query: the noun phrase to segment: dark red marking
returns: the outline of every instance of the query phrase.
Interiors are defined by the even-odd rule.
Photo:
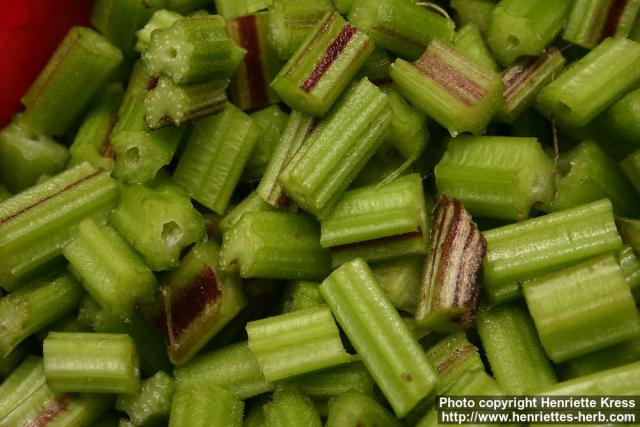
[[[67,410],[68,407],[71,402],[71,396],[64,394],[56,399],[46,402],[41,410],[36,417],[26,422],[22,427],[45,427],[49,422],[54,421],[59,414]]]
[[[321,78],[344,50],[357,31],[357,28],[347,22],[343,27],[340,32],[325,51],[323,56],[315,66],[312,72],[300,86],[300,88],[306,92],[310,92],[316,85]]]
[[[446,358],[440,363],[434,366],[436,373],[441,374],[446,371],[454,367],[463,360],[463,358],[472,352],[474,348],[472,345],[466,344],[461,347],[457,347],[451,352],[450,356]]]
[[[526,59],[515,64],[506,69],[502,74],[502,78],[505,85],[504,92],[504,98],[509,99],[513,94],[517,90],[523,85],[541,68],[549,61],[551,57],[557,54],[558,49],[554,47],[551,47],[540,57],[534,60],[530,58]]]
[[[429,52],[412,64],[413,66],[440,86],[450,94],[466,105],[471,106],[483,98],[486,93],[486,89],[457,70],[445,62],[436,54]]]
[[[609,8],[607,18],[602,32],[601,39],[602,40],[608,37],[613,37],[617,31],[622,17],[626,7],[628,3],[628,0],[614,0]]]
[[[103,157],[112,159],[116,157],[112,146],[110,138],[112,131],[115,126],[116,120],[112,120],[109,128],[107,131],[103,142],[99,148],[99,154]]]
[[[446,273],[453,268],[456,273],[456,278],[454,284],[457,282],[460,270],[455,260],[451,259],[453,245],[457,240],[462,219],[463,211],[463,207],[460,201],[443,196],[440,201],[440,208],[446,212],[453,207],[453,215],[448,227],[444,228],[444,223],[440,224],[436,224],[436,228],[443,228],[444,237],[444,241],[439,240],[435,243],[441,248],[436,248],[435,252],[440,251],[440,260],[436,267],[435,284],[447,284],[445,277]],[[445,304],[441,300],[442,292],[436,292],[432,303],[432,307],[437,307]],[[445,212],[442,218],[444,220],[447,216]],[[438,286],[436,288],[442,290],[442,287]]]
[[[66,186],[55,193],[50,195],[27,206],[16,212],[15,212],[4,218],[0,219],[0,225],[5,223],[25,212],[39,205],[72,188],[80,184],[85,181],[90,179],[102,173],[104,171],[98,170]]]
[[[151,91],[157,87],[159,79],[158,77],[151,77],[147,83],[147,90]]]
[[[252,108],[259,108],[269,104],[268,89],[264,71],[257,24],[257,20],[255,15],[250,15],[237,18],[239,38],[239,43],[247,52],[244,58],[245,76],[249,91],[249,96]]]
[[[336,246],[329,249],[331,253],[339,252],[345,250],[351,250],[361,248],[365,248],[368,246],[382,244],[388,244],[400,241],[423,237],[422,236],[422,232],[419,228],[418,230],[412,232],[400,234],[393,236],[385,237],[366,241],[347,244]]]
[[[377,86],[382,86],[394,83],[390,76],[386,76],[379,79],[373,80],[372,83]]]

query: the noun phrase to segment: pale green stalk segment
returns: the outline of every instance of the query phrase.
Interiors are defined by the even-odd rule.
[[[159,371],[151,377],[141,382],[140,388],[136,393],[119,395],[116,402],[116,409],[126,412],[130,419],[135,425],[144,426],[152,426],[164,423],[168,420],[170,412],[172,398],[175,391],[175,383],[174,379],[163,371]]]
[[[338,427],[364,425],[374,425],[382,427],[400,427],[404,424],[371,397],[360,393],[352,392],[348,392],[332,398],[329,404],[328,415],[325,427]]]
[[[322,422],[311,401],[295,387],[285,386],[274,393],[271,401],[263,407],[265,418],[265,424],[269,427],[296,427],[300,426],[311,427],[322,427]]]
[[[617,254],[616,256],[624,277],[636,300],[640,300],[640,260],[631,246],[624,246]]]
[[[478,64],[492,71],[499,71],[498,65],[496,63],[484,40],[483,36],[477,25],[473,23],[470,23],[463,26],[456,34],[453,40],[453,45],[462,53]]]
[[[85,163],[73,167],[0,203],[0,284],[4,289],[12,291],[39,272],[48,270],[61,253],[63,247],[72,240],[79,222],[86,217],[103,218],[110,209],[118,194],[118,184],[105,173]]]
[[[496,379],[505,391],[511,394],[523,394],[534,393],[548,386],[557,382],[556,376],[552,365],[545,354],[542,348],[533,323],[523,303],[512,303],[482,310],[478,313],[476,322],[482,343],[493,373]]]
[[[258,126],[261,132],[259,137],[248,161],[242,176],[242,181],[252,181],[261,178],[264,174],[272,156],[280,140],[282,134],[288,122],[288,114],[282,111],[278,105],[273,105],[254,112],[250,114],[251,117]]]
[[[561,270],[528,282],[523,289],[524,295],[543,347],[550,358],[557,363],[621,342],[640,334],[640,317],[629,287],[615,258],[611,254],[598,257],[578,265]]]
[[[640,337],[635,337],[616,344],[567,361],[560,365],[560,372],[564,379],[573,379],[589,375],[635,362],[640,360]]]
[[[483,34],[486,34],[490,25],[492,16],[492,12],[496,4],[496,0],[451,0],[451,6],[456,13],[458,24],[463,27],[471,23],[478,26],[478,27]]]
[[[618,367],[579,377],[579,378],[561,382],[541,392],[547,395],[556,395],[560,396],[577,395],[637,395],[640,391],[640,362],[634,362]]]
[[[620,164],[620,166],[627,178],[632,184],[637,193],[640,194],[640,150],[638,150],[626,157]]]
[[[319,282],[301,281],[291,281],[286,286],[281,297],[281,301],[280,312],[285,313],[310,308],[324,304],[324,300],[319,290]]]
[[[568,17],[566,27],[563,33],[563,39],[580,46],[590,49],[594,47],[601,41],[605,25],[607,22],[609,11],[615,0],[574,0],[570,13]]]
[[[616,229],[611,204],[607,199],[595,202],[483,232],[487,242],[487,250],[483,266],[485,291],[492,302],[497,303],[516,298],[520,295],[520,284],[536,277],[585,260],[594,256],[622,248],[622,242]]]
[[[238,399],[230,392],[214,384],[204,383],[193,384],[189,383],[185,384],[178,382],[171,406],[171,412],[169,420],[169,427],[181,427],[185,426],[196,427],[242,427],[244,408],[244,403]]]
[[[142,54],[146,51],[149,45],[152,32],[158,29],[167,28],[171,26],[176,21],[184,17],[179,13],[164,9],[159,10],[155,11],[151,17],[144,26],[135,33],[136,37],[136,42],[134,48],[135,51]]]
[[[364,261],[358,259],[343,265],[332,273],[321,285],[320,291],[364,363],[394,410],[397,416],[401,417],[407,414],[416,404],[433,390],[437,382],[436,375],[421,348],[395,309],[384,294],[371,270]]]
[[[30,355],[16,368],[12,372],[0,385],[0,420],[4,419],[8,415],[31,395],[41,387],[45,385],[45,379],[42,358]]]
[[[341,342],[338,329],[328,307],[324,305],[320,306],[253,321],[247,324],[248,346],[254,354],[266,379],[270,381],[282,380],[287,378],[344,363],[350,361],[351,357],[345,350]]]
[[[393,305],[398,309],[410,313],[415,313],[419,298],[420,284],[423,266],[424,266],[424,257],[420,256],[408,256],[392,260],[384,261],[370,265],[372,270],[385,294]]]
[[[216,12],[226,19],[229,20],[243,16],[249,15],[272,6],[274,0],[214,0]]]
[[[107,39],[122,51],[128,57],[133,57],[136,53],[134,49],[136,31],[143,27],[151,17],[154,11],[158,9],[164,2],[154,0],[148,1],[126,0],[95,0],[90,18],[91,24]]]
[[[307,395],[315,402],[319,404],[327,403],[330,399],[349,392],[354,392],[370,396],[374,396],[374,390],[375,382],[364,365],[360,362],[356,361],[343,365],[326,369],[295,378],[289,382],[294,385],[302,392]]]
[[[222,233],[225,233],[235,226],[244,214],[254,212],[273,211],[277,210],[273,206],[264,201],[256,192],[251,192],[248,196],[232,209],[223,217],[219,225]]]

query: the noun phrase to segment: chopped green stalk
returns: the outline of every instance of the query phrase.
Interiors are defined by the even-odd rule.
[[[449,130],[452,135],[467,131],[477,134],[483,133],[494,114],[501,110],[503,84],[499,74],[476,64],[452,46],[440,40],[433,40],[420,58],[412,63],[398,58],[392,66],[391,76],[399,92],[418,108]]]
[[[328,418],[324,427],[356,427],[360,426],[399,427],[404,425],[401,421],[396,418],[385,408],[369,396],[355,392],[348,392],[332,398],[329,404]]]
[[[309,427],[321,427],[322,423],[321,419],[309,399],[294,387],[284,387],[276,391],[273,395],[271,402],[267,403],[263,408],[265,416],[265,425],[271,427],[298,427],[302,426]]]
[[[415,313],[419,298],[420,280],[424,262],[423,256],[408,256],[391,260],[381,262],[371,265],[372,270],[385,294],[393,305],[400,310],[410,313]]]
[[[277,105],[273,105],[250,114],[255,124],[257,124],[261,131],[260,135],[246,165],[242,178],[244,180],[253,180],[261,178],[265,172],[274,151],[279,142],[288,120],[288,115],[281,110]]]
[[[620,166],[622,170],[635,189],[638,194],[640,194],[640,150],[637,150],[621,162]]]
[[[274,0],[214,0],[216,11],[220,15],[227,20],[249,15],[268,8],[272,6]]]
[[[617,164],[602,151],[594,141],[588,141],[582,143],[570,151],[559,156],[555,198],[550,206],[552,211],[563,210],[603,198],[608,198],[613,206],[614,214],[626,216],[640,216],[640,196],[632,189],[630,184],[620,170]]]
[[[453,39],[455,25],[453,21],[430,8],[425,8],[412,1],[396,0],[353,0],[348,16],[350,21],[359,29],[372,37],[377,45],[409,60],[415,60],[422,54],[429,43],[436,38],[448,42]]]
[[[480,291],[479,282],[482,264],[486,249],[486,241],[459,200],[451,199],[447,196],[443,196],[438,200],[435,210],[425,268],[422,277],[420,295],[415,316],[418,324],[440,332],[446,332],[462,328],[467,329],[473,327]]]
[[[634,299],[618,264],[612,255],[604,255],[578,265],[561,270],[533,280],[524,285],[523,292],[543,347],[550,358],[557,363],[615,344],[640,334],[640,316],[636,308]]]
[[[394,150],[388,150],[384,158],[381,154],[388,148],[388,143],[385,143],[371,159],[367,163],[352,183],[349,188],[354,189],[377,185],[383,183],[387,183],[392,180],[407,173],[409,168],[405,168],[409,161],[404,159]]]
[[[142,54],[147,50],[151,39],[152,32],[158,29],[167,28],[171,26],[176,21],[183,18],[181,14],[168,10],[162,9],[154,12],[153,14],[146,24],[139,30],[135,34],[137,40],[134,47],[135,51]]]
[[[308,139],[293,156],[279,176],[279,181],[289,196],[302,208],[321,218],[327,215],[360,171],[384,141],[392,118],[386,95],[365,78],[351,86],[323,120],[319,124]]]
[[[78,223],[84,218],[103,216],[109,211],[118,193],[118,185],[107,174],[85,163],[67,170],[46,181],[16,195],[0,204],[0,280],[0,284],[6,291],[12,291],[27,279],[42,271],[48,271],[61,253],[63,247],[72,240]]]
[[[111,133],[116,121],[116,115],[123,97],[123,89],[121,84],[113,84],[104,88],[96,97],[87,112],[69,150],[69,166],[73,166],[87,161],[95,167],[108,171],[112,171],[114,164],[114,153],[110,138]]]
[[[503,122],[511,124],[528,108],[534,103],[537,96],[544,86],[548,85],[562,69],[566,61],[560,50],[554,47],[549,47],[539,58],[524,58],[514,63],[502,72],[502,77],[504,84],[504,105],[497,117]]]
[[[601,371],[595,373],[570,380],[561,382],[543,391],[543,393],[547,395],[569,396],[586,395],[637,395],[640,391],[640,362],[636,362],[618,367]]]
[[[31,394],[5,418],[0,419],[0,427],[11,427],[22,426],[26,427],[37,426],[44,426],[85,427],[93,424],[113,403],[112,396],[105,394],[80,394],[54,393],[47,385],[43,384]]]
[[[545,116],[555,118],[561,124],[568,127],[583,127],[634,86],[640,77],[640,44],[624,38],[610,38],[605,40],[585,56],[566,69],[552,82],[541,91],[537,98],[537,107]]]
[[[18,290],[0,299],[0,338],[0,357],[5,357],[22,341],[48,324],[70,312],[77,307],[82,295],[82,289],[76,281],[68,274],[45,277],[23,286]]]
[[[319,290],[319,283],[315,282],[301,281],[293,281],[288,283],[284,290],[282,295],[281,312],[286,313],[319,306],[324,304],[324,300]]]
[[[622,244],[614,222],[611,204],[608,200],[602,200],[574,208],[542,216],[484,232],[487,243],[487,251],[483,266],[485,291],[493,303],[498,303],[521,296],[520,285],[525,281],[582,261],[603,253],[620,249]]]
[[[160,371],[153,376],[141,382],[140,390],[133,394],[122,394],[117,397],[116,406],[118,410],[126,412],[132,422],[138,426],[152,426],[161,425],[168,420],[171,408],[171,403],[175,388],[175,382],[172,377],[164,372]]]
[[[469,372],[484,371],[484,366],[479,354],[478,350],[474,345],[470,343],[463,331],[458,331],[442,339],[429,349],[426,354],[429,361],[434,368],[439,381],[436,390],[435,395],[448,394],[448,390]]]
[[[63,253],[75,272],[80,278],[85,288],[102,307],[123,319],[129,318],[133,312],[134,308],[140,305],[148,305],[153,302],[157,288],[156,278],[140,256],[115,229],[107,225],[101,225],[89,218],[81,221],[75,239],[63,249]]]
[[[381,260],[390,257],[396,258],[408,255],[417,255],[426,253],[429,229],[428,217],[420,175],[413,174],[399,178],[387,185],[367,187],[346,192],[329,215],[321,220],[321,246],[330,248],[334,267],[350,259],[361,257],[368,261]]]
[[[545,354],[542,348],[533,323],[523,303],[512,303],[482,310],[478,313],[477,324],[479,334],[493,373],[498,382],[507,393],[517,395],[535,392],[557,382],[556,376],[551,363]]]
[[[624,277],[632,292],[636,301],[640,301],[640,261],[631,247],[625,246],[618,252],[616,256]]]
[[[268,41],[268,31],[269,13],[263,12],[239,17],[227,22],[227,30],[232,38],[246,53],[237,70],[232,80],[231,89],[232,98],[237,106],[243,110],[251,110],[264,107],[279,102],[278,95],[269,87],[269,83],[274,79],[282,65],[273,48]]]
[[[492,16],[487,35],[488,43],[498,62],[505,66],[509,65],[522,56],[539,56],[547,46],[561,31],[571,8],[573,0],[501,0],[492,11]]]
[[[152,78],[147,71],[143,61],[138,59],[133,66],[125,92],[117,115],[120,116],[129,105],[131,98],[140,93],[145,93],[157,84],[156,78]]]
[[[212,80],[228,78],[232,75],[245,53],[226,33],[226,21],[218,15],[208,15],[181,19],[176,21],[168,28],[158,29],[152,33],[148,48],[142,57],[150,74],[155,76],[161,74],[169,76],[174,83],[179,84],[197,83]]]
[[[602,40],[608,37],[628,37],[640,7],[640,2],[636,0],[627,1],[607,0],[574,0],[572,8],[563,35],[564,40],[589,49],[594,47]]]
[[[483,137],[462,136],[454,139],[448,144],[447,150],[435,169],[435,173],[438,192],[460,200],[473,216],[510,220],[522,220],[528,218],[531,207],[536,203],[549,204],[553,196],[553,163],[535,138],[489,136]]]
[[[26,189],[35,184],[41,175],[52,175],[64,170],[69,156],[67,148],[45,135],[35,133],[24,127],[16,120],[0,131],[0,180],[12,193],[17,193]]]
[[[78,314],[75,310],[68,314],[52,322],[35,333],[35,337],[39,343],[43,342],[49,332],[89,332],[92,330],[78,319]],[[91,298],[84,294],[85,298]],[[81,303],[84,301],[84,297],[80,302]]]
[[[229,82],[228,80],[210,80],[200,83],[181,85],[174,84],[171,79],[166,77],[160,77],[155,87],[147,93],[144,102],[146,111],[145,118],[146,122],[151,129],[156,129],[173,125],[180,126],[224,109],[227,99],[226,92]]]
[[[335,8],[330,0],[274,0],[269,12],[269,40],[274,49],[281,60],[286,60],[291,57],[326,13],[331,11]]]
[[[41,387],[45,385],[45,381],[42,358],[30,355],[0,384],[0,421],[7,416],[17,407]]]
[[[158,330],[153,326],[139,313],[134,312],[132,318],[125,321],[102,309],[98,303],[87,295],[81,303],[78,315],[78,321],[83,329],[90,329],[99,333],[116,333],[129,335],[135,341],[140,363],[140,368],[143,376],[150,376],[160,370],[171,370],[171,364],[165,350],[164,339]]]
[[[155,5],[161,3],[156,1],[124,0],[97,0],[94,5],[91,17],[91,24],[99,31],[112,43],[121,50],[128,56],[133,56],[136,31],[143,27],[149,19],[156,8]]]
[[[390,72],[392,61],[387,51],[379,47],[375,47],[372,53],[369,55],[360,68],[359,75],[366,77],[372,82],[377,85],[385,84],[390,82],[389,74]]]
[[[469,23],[460,29],[454,37],[453,44],[459,51],[478,64],[492,71],[499,71],[498,65],[496,63],[484,40],[483,36],[477,25],[473,23]]]
[[[251,192],[245,199],[232,209],[228,211],[227,215],[225,215],[220,223],[220,230],[225,233],[234,227],[243,216],[247,213],[269,211],[275,211],[276,209],[272,206],[264,201],[256,192]]]
[[[265,379],[255,357],[244,341],[207,353],[201,354],[183,366],[176,368],[174,374],[179,383],[188,384],[197,384],[199,381],[217,385],[229,390],[239,399],[247,399],[273,390],[274,386]]]
[[[122,393],[133,393],[137,391],[140,383],[138,363],[134,341],[127,335],[120,334],[76,333],[51,332],[43,343],[44,369],[47,385],[56,392]]]
[[[478,26],[481,32],[485,34],[487,33],[491,22],[492,12],[496,4],[495,0],[451,0],[451,7],[455,10],[457,19],[460,26],[465,26],[471,23]]]
[[[607,347],[601,350],[589,353],[583,356],[571,359],[562,364],[560,369],[563,377],[567,379],[576,378],[592,374],[609,369],[617,367],[640,360],[640,337],[635,337],[617,344]]]
[[[247,324],[248,346],[254,354],[266,379],[270,381],[280,380],[321,369],[345,363],[351,360],[351,356],[345,351],[340,338],[338,329],[328,307],[324,305],[319,306],[253,321]]]
[[[265,278],[298,280],[322,280],[330,270],[330,259],[329,252],[321,247],[319,241],[320,234],[316,223],[305,215],[280,212],[253,212],[244,214],[232,229],[225,233],[220,257],[222,269],[229,270],[238,268],[242,278]]]
[[[324,116],[355,75],[374,48],[373,42],[368,36],[346,21],[336,12],[329,12],[318,22],[313,31],[281,70],[271,84],[273,88],[287,104],[296,110],[316,116]]]
[[[25,126],[36,132],[54,135],[61,135],[65,133],[85,108],[94,95],[121,63],[123,58],[121,52],[101,36],[92,30],[82,27],[74,27],[67,34],[33,84],[23,97],[22,102],[27,110],[20,119]]]
[[[202,120],[197,123],[184,150],[173,176],[174,180],[187,191],[189,195],[200,203],[219,214],[223,215],[260,134],[260,130],[250,117],[231,104],[227,104],[222,113]]]
[[[216,385],[208,383],[186,384],[178,382],[171,407],[171,414],[169,420],[169,427],[181,427],[185,426],[196,427],[242,427],[244,408],[244,403],[236,398],[232,393]]]
[[[616,221],[620,235],[625,243],[631,246],[636,252],[640,252],[640,220],[634,219],[624,218],[618,217]]]
[[[155,271],[175,268],[178,264],[180,254],[183,249],[204,237],[205,233],[204,221],[199,213],[193,208],[188,197],[167,177],[163,175],[158,177],[154,183],[146,185],[135,184],[122,186],[118,205],[111,215],[111,222],[125,238],[143,257],[148,265]]]
[[[162,290],[164,302],[164,311],[155,322],[164,334],[170,358],[174,364],[183,364],[191,358],[247,304],[238,276],[220,271],[218,255],[219,247],[214,241],[196,244],[190,252],[183,258],[179,267],[169,275]]]
[[[293,157],[297,152],[309,139],[317,124],[317,119],[311,116],[298,112],[294,110],[290,115],[282,131],[279,141],[275,147],[271,156],[267,164],[262,178],[256,190],[262,199],[274,207],[278,208],[289,202],[283,189],[278,181],[278,178],[283,170],[290,162]]]
[[[364,261],[357,259],[339,267],[322,283],[320,290],[326,302],[331,308],[339,323],[390,404],[397,416],[401,417],[407,414],[418,402],[431,393],[437,383],[436,375],[425,354],[395,309],[384,294],[371,270]]]

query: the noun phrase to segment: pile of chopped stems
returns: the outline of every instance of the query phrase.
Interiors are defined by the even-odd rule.
[[[331,427],[436,425],[435,395],[640,394],[640,2],[569,0],[455,0],[432,3],[410,0],[95,0],[90,27],[72,27],[22,99],[24,107],[0,132],[0,427],[33,426],[204,426]]]

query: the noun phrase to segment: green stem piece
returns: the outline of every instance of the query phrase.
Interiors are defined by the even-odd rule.
[[[254,14],[249,14],[241,16],[227,22],[227,30],[232,38],[246,53],[233,77],[231,85],[231,96],[235,104],[242,110],[252,110],[270,105],[278,102],[279,98],[275,91],[269,87],[270,82],[275,78],[282,65],[268,39],[269,12],[262,12]]]
[[[290,58],[311,32],[316,25],[326,13],[332,11],[334,7],[331,0],[274,0],[269,12],[269,31],[268,35],[269,41],[275,50],[278,56],[282,60],[286,60]]]
[[[30,355],[0,384],[0,420],[4,419],[17,407],[41,387],[45,385],[45,379],[42,358]]]
[[[265,418],[265,423],[267,426],[290,427],[297,427],[301,426],[310,427],[322,427],[322,422],[319,415],[314,408],[308,397],[304,395],[294,387],[284,387],[277,390],[273,395],[272,400],[263,407]]]
[[[627,218],[617,217],[616,222],[620,235],[625,243],[631,246],[636,252],[640,252],[640,220]]]
[[[552,82],[543,89],[538,96],[536,106],[538,110],[548,117],[553,117],[562,125],[568,127],[580,127],[586,125],[599,114],[635,85],[640,78],[640,44],[624,38],[609,38],[602,42],[585,56],[567,68]]]
[[[567,266],[576,264],[599,254],[617,250],[623,246],[614,222],[611,204],[607,199],[599,201],[483,232],[487,242],[487,251],[483,266],[485,291],[493,303],[498,303],[521,296],[520,283]]]
[[[500,70],[499,69],[497,64],[485,42],[483,35],[477,25],[473,23],[469,23],[462,27],[456,34],[453,40],[454,47],[473,61],[489,70],[496,72]]]
[[[286,286],[282,294],[280,307],[280,312],[285,313],[316,307],[324,304],[324,300],[319,290],[319,282],[299,281],[290,281]]]
[[[353,180],[383,142],[392,118],[386,95],[365,78],[350,87],[327,115],[314,130],[309,138],[292,157],[279,176],[279,181],[286,192],[299,206],[320,218],[326,217]]]
[[[616,256],[624,277],[632,292],[636,301],[640,301],[640,260],[636,255],[635,251],[629,246],[624,246],[617,254]]]
[[[627,37],[635,20],[640,8],[640,2],[636,0],[627,1],[609,0],[600,1],[586,0],[574,0],[572,8],[563,35],[564,39],[574,44],[590,49],[596,46],[599,42],[608,37]]]
[[[62,135],[68,130],[103,84],[120,65],[123,59],[121,52],[100,35],[90,29],[82,27],[73,27],[67,34],[35,81],[21,100],[27,110],[19,120],[28,128],[36,132],[54,135]]]
[[[118,185],[108,175],[86,163],[73,167],[39,184],[16,195],[0,204],[0,284],[5,290],[12,291],[27,279],[49,269],[61,252],[63,247],[72,240],[79,222],[86,217],[104,217],[111,207],[118,194]]]
[[[640,315],[636,309],[634,299],[616,260],[612,255],[604,255],[578,265],[561,270],[533,280],[524,285],[523,290],[528,307],[534,322],[543,347],[550,358],[557,363],[618,343],[640,334]]]
[[[196,244],[182,260],[180,266],[168,276],[162,290],[164,305],[164,311],[155,321],[165,336],[171,361],[177,365],[185,363],[190,359],[247,304],[238,276],[221,272],[219,265],[219,247],[214,241]]]
[[[549,47],[542,55],[536,58],[527,57],[515,62],[502,72],[502,79],[504,83],[504,105],[497,118],[503,122],[511,124],[528,108],[533,104],[540,91],[558,75],[563,68],[566,61],[560,50],[554,47]]]
[[[477,325],[479,334],[493,373],[498,382],[507,393],[517,395],[534,393],[557,382],[553,366],[546,356],[538,338],[536,330],[524,304],[520,303],[511,303],[488,309],[484,309],[479,312],[477,318]]]
[[[116,406],[118,410],[126,412],[132,422],[138,426],[153,426],[160,425],[167,422],[170,413],[172,397],[175,391],[175,382],[172,377],[161,370],[151,377],[141,382],[140,388],[135,394],[122,394],[117,397]]]
[[[436,184],[439,194],[459,199],[473,216],[510,220],[523,220],[529,217],[531,207],[536,203],[547,205],[551,202],[553,195],[553,163],[535,138],[488,136],[479,137],[461,136],[452,140],[448,145],[447,150],[435,169]]]
[[[521,56],[539,56],[549,44],[561,31],[569,13],[573,0],[501,0],[493,10],[490,24],[487,35],[488,43],[496,58],[504,66],[508,66]]]
[[[174,180],[187,191],[189,195],[200,203],[219,214],[224,214],[234,190],[240,178],[260,134],[260,130],[250,117],[231,104],[227,104],[222,113],[200,121],[196,125],[184,150],[173,176]]]
[[[186,18],[175,21],[170,27],[156,30],[152,33],[148,48],[142,57],[148,70],[151,75],[167,75],[175,83],[181,85],[220,79],[225,79],[231,76],[246,53],[227,34],[225,20],[218,15],[203,16]]]
[[[135,51],[142,54],[147,50],[151,39],[152,32],[158,29],[168,28],[176,21],[184,17],[180,14],[166,9],[162,9],[154,12],[152,16],[142,28],[135,33],[136,37],[136,42],[134,48]]]
[[[457,21],[459,25],[463,27],[471,23],[477,26],[483,34],[487,33],[490,26],[492,16],[492,12],[496,4],[496,0],[451,0],[451,6],[456,13]]]
[[[119,202],[115,210],[111,213],[110,221],[133,247],[142,255],[145,261],[153,271],[171,269],[177,267],[180,254],[184,248],[200,240],[205,234],[204,221],[201,216],[193,207],[188,197],[166,175],[160,175],[153,183],[146,185],[139,184],[122,186]]]
[[[254,14],[254,13],[271,7],[273,3],[273,0],[214,0],[216,12],[228,21],[236,18]]]
[[[570,380],[561,382],[545,390],[542,394],[564,396],[575,395],[637,395],[640,391],[640,362],[634,362],[618,367],[601,371]]]
[[[373,51],[367,58],[362,65],[358,74],[360,76],[367,77],[370,81],[379,86],[390,82],[389,74],[390,72],[392,61],[387,51],[379,47],[374,47]]]
[[[236,206],[232,209],[228,211],[227,215],[225,215],[220,223],[220,230],[224,233],[232,229],[245,214],[249,213],[258,212],[275,211],[276,209],[272,206],[264,201],[257,193],[252,192]]]
[[[279,143],[282,134],[288,121],[288,115],[284,112],[276,105],[271,106],[249,114],[254,122],[260,129],[260,135],[246,165],[242,178],[243,181],[251,181],[260,179],[264,174],[276,147]]]
[[[420,282],[424,261],[424,257],[420,256],[409,256],[376,263],[371,265],[372,270],[385,294],[393,305],[398,309],[414,315],[418,304],[420,288]]]
[[[271,84],[273,88],[288,105],[296,110],[316,116],[324,116],[355,75],[374,48],[373,42],[368,36],[346,21],[336,12],[328,12],[317,24],[313,31],[280,71]]]
[[[635,337],[597,351],[592,352],[576,358],[571,359],[561,364],[560,371],[565,379],[573,379],[589,375],[635,362],[640,360],[640,337]]]
[[[156,78],[152,78],[147,71],[144,62],[139,58],[133,65],[129,78],[125,92],[123,96],[117,116],[119,117],[129,105],[131,98],[140,93],[145,93],[157,84]]]
[[[85,288],[102,307],[123,319],[127,319],[132,315],[134,308],[140,305],[148,305],[153,302],[157,288],[156,278],[140,256],[115,229],[107,225],[101,225],[89,218],[81,221],[75,239],[63,249],[63,253],[76,274],[80,277]]]
[[[627,178],[632,184],[637,193],[640,194],[640,149],[631,154],[620,163],[620,166]]]
[[[453,40],[455,24],[451,19],[430,8],[423,7],[413,1],[409,2],[401,0],[353,0],[348,16],[350,22],[373,39],[377,45],[396,54],[401,57],[410,60],[415,60],[422,54],[429,43],[435,39],[440,39],[446,42]]]
[[[493,116],[502,108],[502,96],[503,82],[498,74],[477,64],[451,45],[440,40],[433,40],[421,57],[412,63],[398,58],[392,66],[391,76],[399,92],[414,105],[449,130],[453,136],[466,131],[476,134],[482,134]]]
[[[370,268],[364,261],[357,259],[339,267],[322,283],[320,290],[325,300],[332,310],[339,323],[390,404],[397,416],[401,417],[407,414],[418,402],[431,393],[437,382],[436,375],[425,354],[393,306],[385,296]]]
[[[427,253],[424,271],[421,282],[420,297],[415,314],[418,324],[440,332],[446,332],[462,328],[467,329],[473,327],[479,297],[481,268],[486,249],[486,241],[459,200],[442,196],[436,204],[431,232],[429,249]]]
[[[355,392],[347,392],[332,399],[329,403],[328,415],[325,427],[353,427],[371,425],[382,427],[400,427],[404,424],[396,418],[385,408],[369,396]]]
[[[171,406],[171,412],[169,420],[169,427],[181,427],[185,426],[196,427],[242,427],[244,408],[244,402],[240,401],[230,392],[214,384],[207,383],[185,384],[178,382]]]
[[[282,380],[321,369],[345,363],[351,360],[351,356],[346,352],[342,344],[336,324],[328,307],[324,305],[253,321],[247,324],[248,346],[254,354],[266,379],[270,381]]]
[[[203,382],[217,385],[226,389],[233,393],[235,397],[242,400],[262,394],[273,390],[274,385],[266,380],[254,355],[249,348],[246,342],[240,342],[198,356],[186,364],[175,369],[174,374],[178,382],[185,384]]]
[[[48,387],[57,392],[121,393],[133,393],[137,391],[140,383],[138,361],[134,342],[128,335],[120,334],[76,333],[50,332],[43,344],[44,371]]]

